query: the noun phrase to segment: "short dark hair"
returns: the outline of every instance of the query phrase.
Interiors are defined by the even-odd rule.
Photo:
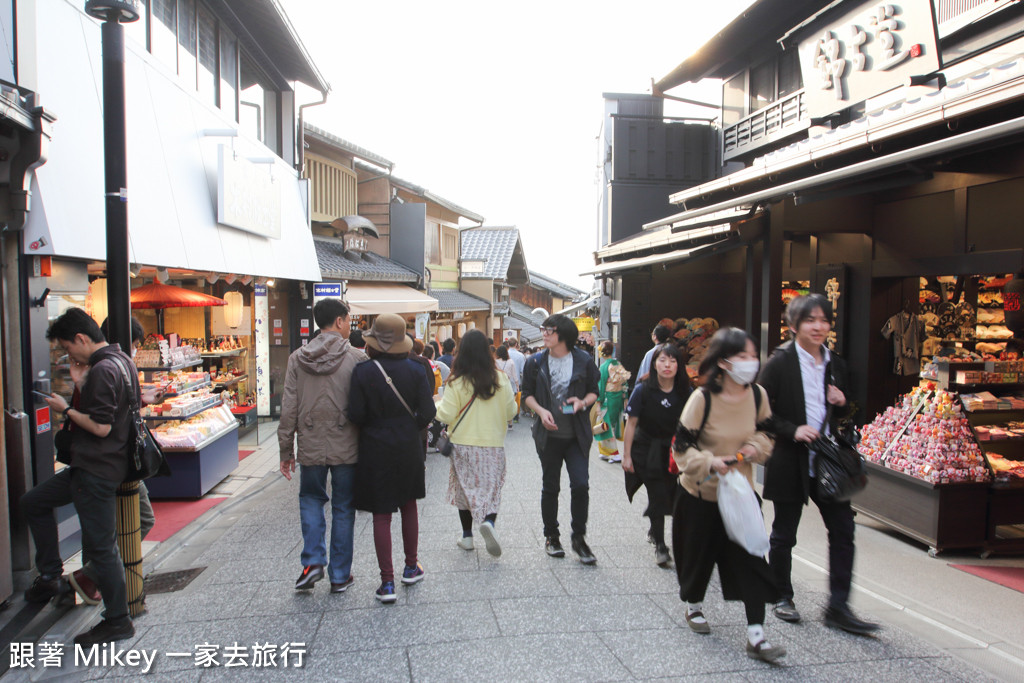
[[[356,348],[363,349],[365,346],[365,340],[364,342],[362,331],[358,329],[353,329],[350,333],[349,339],[350,345]]]
[[[338,318],[346,318],[349,314],[349,308],[342,300],[335,298],[327,298],[319,301],[313,308],[313,317],[319,329],[325,329],[333,326]]]
[[[542,323],[542,327],[554,328],[560,342],[564,343],[567,349],[572,349],[575,345],[579,335],[578,329],[574,321],[566,315],[560,314],[553,314]]]
[[[497,347],[495,352],[498,358],[502,360],[509,360],[508,347],[503,344]]]
[[[424,346],[422,354],[424,358],[430,359],[434,359],[434,348],[430,343]]]
[[[132,315],[130,324],[131,332],[131,343],[137,342],[142,343],[146,337],[145,332],[139,320]],[[106,318],[100,325],[101,332],[105,340],[109,343],[112,341],[109,337],[109,318]]]
[[[456,346],[455,340],[451,338],[446,338],[442,344],[442,349],[445,354],[451,354],[455,350]]]
[[[725,327],[718,330],[713,336],[699,368],[699,374],[705,378],[705,386],[713,393],[721,392],[724,370],[717,364],[721,360],[727,359],[744,351],[749,340],[757,349],[756,342],[750,334],[740,328],[730,327]]]
[[[654,329],[652,333],[659,344],[664,344],[669,340],[673,333],[673,331],[668,327],[664,325],[658,324]]]
[[[813,315],[815,309],[820,309],[830,324],[833,323],[833,310],[831,302],[823,295],[819,293],[814,293],[807,295],[801,295],[792,299],[786,309],[786,322],[792,329],[797,330],[801,324]]]
[[[48,329],[46,336],[47,340],[58,340],[73,342],[78,334],[84,334],[94,343],[106,342],[105,338],[96,322],[85,310],[76,307],[68,309],[53,322]]]

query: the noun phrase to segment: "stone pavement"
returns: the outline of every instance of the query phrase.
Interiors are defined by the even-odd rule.
[[[295,592],[301,544],[297,508],[298,485],[270,472],[261,486],[212,510],[195,529],[186,529],[177,543],[164,544],[147,562],[159,571],[200,567],[207,568],[181,592],[149,595],[148,613],[136,619],[137,637],[118,646],[157,651],[151,678],[172,681],[218,680],[234,677],[292,678],[319,681],[425,681],[676,680],[769,681],[773,680],[976,681],[990,676],[887,620],[878,638],[859,637],[827,629],[820,620],[826,585],[807,562],[798,562],[794,581],[806,621],[794,626],[768,616],[768,639],[786,647],[790,654],[774,666],[749,659],[744,653],[745,621],[741,603],[723,603],[714,578],[704,605],[713,633],[702,637],[687,629],[673,570],[656,567],[646,533],[643,492],[630,506],[624,496],[621,468],[593,459],[591,466],[591,504],[588,540],[599,560],[595,568],[582,566],[569,551],[565,559],[548,558],[544,553],[539,508],[540,468],[525,420],[508,435],[508,477],[497,527],[504,551],[500,559],[488,556],[478,535],[478,549],[469,553],[455,546],[461,532],[456,511],[446,501],[449,460],[436,454],[428,455],[426,500],[420,501],[420,555],[427,577],[414,587],[397,586],[398,604],[383,606],[373,599],[378,580],[370,514],[358,513],[355,534],[354,586],[345,594],[330,595],[326,579],[310,592]],[[236,644],[248,648],[243,661],[253,664],[252,644],[300,643],[305,651],[303,668],[226,668],[227,649]],[[10,671],[10,680],[83,680],[141,674],[137,667],[72,666],[69,653],[62,670]],[[97,609],[78,608],[44,639],[65,641],[99,617]],[[876,617],[894,611],[894,603],[867,598],[855,590],[854,606],[863,616]],[[219,647],[219,667],[196,667],[193,657],[203,644]],[[568,483],[563,474],[561,511],[563,540],[568,541]],[[403,564],[398,519],[393,525],[395,564]]]

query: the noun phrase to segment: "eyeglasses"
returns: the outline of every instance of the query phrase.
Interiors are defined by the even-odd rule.
[[[541,327],[540,329],[543,335],[544,334],[555,334],[557,330],[555,327]]]

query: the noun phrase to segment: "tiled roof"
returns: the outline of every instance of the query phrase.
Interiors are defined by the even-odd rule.
[[[535,315],[532,312],[533,309],[528,305],[512,299],[510,309],[510,314],[524,321],[532,324],[538,326],[545,320],[545,316]]]
[[[376,281],[403,283],[416,283],[420,277],[413,271],[398,263],[372,252],[357,253],[345,252],[341,241],[327,238],[315,237],[313,238],[322,277],[351,280]]]
[[[461,259],[466,260],[484,260],[483,273],[464,273],[463,278],[506,280],[510,264],[519,241],[519,232],[515,226],[506,227],[481,227],[464,229],[461,233]]]
[[[543,275],[531,270],[530,275],[530,283],[533,287],[546,290],[562,298],[571,299],[575,299],[586,294],[586,292]]]
[[[530,306],[514,300],[510,304],[510,312],[504,319],[504,326],[509,329],[519,329],[521,341],[529,345],[541,340],[542,336],[539,326],[544,320],[543,316],[533,314]]]
[[[428,289],[428,294],[439,301],[438,312],[469,311],[490,311],[490,303],[482,298],[458,289]]]

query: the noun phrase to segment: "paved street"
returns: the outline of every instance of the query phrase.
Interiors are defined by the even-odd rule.
[[[478,550],[466,553],[455,545],[460,530],[457,514],[445,501],[449,461],[435,453],[428,456],[427,496],[420,506],[420,556],[428,576],[414,587],[398,586],[398,603],[383,607],[372,597],[378,581],[370,515],[359,513],[356,523],[354,585],[346,594],[331,595],[324,580],[309,594],[294,591],[301,545],[297,509],[298,483],[269,475],[266,486],[221,506],[208,524],[152,558],[159,571],[207,567],[184,591],[148,596],[148,613],[137,619],[137,638],[119,646],[158,651],[150,677],[156,680],[190,681],[253,676],[356,681],[452,681],[757,680],[978,681],[989,677],[884,618],[885,630],[876,638],[862,638],[824,628],[820,613],[825,583],[798,561],[795,581],[806,621],[792,626],[768,616],[767,636],[790,652],[777,667],[752,660],[744,654],[745,620],[741,604],[722,602],[715,579],[704,606],[714,632],[699,637],[687,628],[673,570],[660,569],[653,563],[653,547],[646,542],[643,493],[631,507],[624,497],[621,468],[593,460],[591,467],[591,517],[588,538],[598,558],[597,567],[584,567],[570,553],[562,560],[544,555],[539,508],[540,467],[529,437],[529,420],[516,426],[508,438],[509,472],[497,526],[505,553],[498,559],[487,554],[478,535]],[[225,668],[226,649],[236,643],[250,649],[245,661],[253,663],[252,644],[304,643],[303,668]],[[63,676],[72,680],[139,674],[131,667],[68,667]],[[220,646],[219,667],[196,667],[193,654],[204,644]],[[878,618],[895,609],[857,595],[854,605],[861,614]],[[96,617],[96,609],[76,608],[77,618],[63,621],[68,636]],[[564,475],[561,514],[564,541],[568,541],[568,486]],[[400,572],[402,557],[397,515],[394,527],[394,558]]]

